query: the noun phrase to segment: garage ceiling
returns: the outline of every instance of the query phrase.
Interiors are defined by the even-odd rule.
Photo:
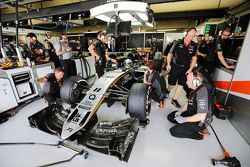
[[[156,13],[155,18],[161,20],[165,20],[170,19],[174,20],[176,19],[189,20],[209,18],[223,17],[225,13],[225,10],[228,10],[245,2],[246,2],[249,7],[249,0],[146,0],[149,4],[150,8]],[[88,11],[91,8],[107,2],[106,0],[22,0],[18,2],[23,4],[19,8],[20,13],[19,15],[19,19],[22,20],[33,18],[45,18],[50,17],[53,15],[62,15],[66,13],[72,13]],[[4,2],[0,0],[0,5],[2,8],[2,18],[3,22],[8,21],[13,21],[15,16],[15,8],[8,6],[7,9]],[[113,0],[107,0],[109,1],[115,1]],[[10,3],[10,0],[7,1]]]
[[[155,13],[171,12],[190,11],[201,10],[205,10],[223,8],[230,8],[242,3],[248,0],[164,0],[166,1],[160,0],[146,0],[146,2],[152,3],[150,6],[151,9],[153,9]],[[41,1],[42,3],[42,7],[45,8],[63,5],[82,2],[90,1],[91,0],[39,0],[19,0],[19,4],[21,5],[30,4],[32,3],[32,9],[37,9],[41,7]],[[4,8],[6,8],[1,11],[5,14],[10,13],[15,13],[14,9],[7,8],[7,6],[3,4],[6,2],[10,3],[12,1],[10,0],[2,0],[4,1],[0,1],[0,5]],[[99,0],[99,4],[103,3],[106,1],[104,0]],[[177,1],[175,2],[170,2],[172,1]],[[157,2],[162,2],[160,3],[155,3]],[[91,1],[96,1],[97,0],[93,0]],[[166,3],[163,2],[168,2]]]
[[[190,11],[203,10],[219,9],[223,8],[223,9],[227,8],[229,9],[244,2],[245,0],[189,0],[191,1],[174,2],[170,3],[166,3],[156,4],[150,5],[150,8],[154,10],[155,13],[176,12]]]

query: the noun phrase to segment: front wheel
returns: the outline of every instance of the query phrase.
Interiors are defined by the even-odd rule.
[[[60,91],[60,95],[62,102],[66,102],[67,103],[73,105],[79,102],[83,99],[85,95],[84,92],[87,92],[85,91],[89,90],[89,86],[86,80],[79,78],[75,76],[71,76],[66,80],[65,81],[61,87]]]
[[[151,108],[151,104],[149,96],[150,90],[149,92],[149,87],[147,84],[141,83],[136,83],[132,85],[132,86],[129,93],[127,107],[129,115],[132,117],[138,118],[140,120],[146,120]]]

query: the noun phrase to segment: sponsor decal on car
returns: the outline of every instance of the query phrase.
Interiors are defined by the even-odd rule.
[[[91,110],[91,107],[83,105],[79,105],[78,107],[85,110]]]
[[[96,99],[96,95],[94,94],[90,94],[89,96],[89,100],[93,100],[92,101]]]

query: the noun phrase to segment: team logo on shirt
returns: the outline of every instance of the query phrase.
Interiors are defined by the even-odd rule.
[[[178,47],[180,48],[184,48],[184,45],[183,44],[179,44]]]
[[[188,50],[191,55],[194,51],[194,46],[189,46]]]
[[[204,110],[205,108],[206,103],[205,105],[205,99],[200,99],[202,100],[198,100],[198,104],[200,107],[200,108]]]

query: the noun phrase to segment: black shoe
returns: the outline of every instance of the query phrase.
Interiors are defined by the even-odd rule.
[[[181,108],[181,107],[177,100],[172,99],[171,104],[172,104],[177,108]]]

